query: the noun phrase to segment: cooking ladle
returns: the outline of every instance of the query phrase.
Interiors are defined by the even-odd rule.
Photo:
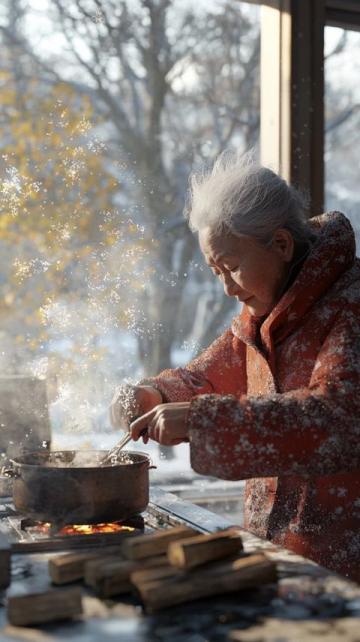
[[[132,435],[130,431],[129,431],[117,442],[113,448],[112,447],[100,461],[100,466],[106,465],[115,461],[122,450],[128,443],[132,439]],[[138,436],[144,436],[147,431],[147,427],[145,427]],[[136,418],[134,417],[131,422],[135,421]]]

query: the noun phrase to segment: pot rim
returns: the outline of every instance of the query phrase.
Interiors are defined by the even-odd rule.
[[[45,450],[30,451],[22,455],[19,455],[10,459],[10,461],[15,467],[51,471],[67,470],[72,471],[87,471],[115,469],[125,469],[131,466],[131,468],[141,466],[145,463],[148,463],[148,468],[152,467],[152,462],[150,457],[147,453],[140,451],[132,451],[128,450],[124,451],[131,455],[140,456],[140,460],[129,464],[111,464],[102,466],[98,465],[88,466],[73,466],[69,465],[45,466],[40,463],[31,463],[24,460],[33,456],[38,456],[46,458],[47,455],[68,453],[75,454],[80,452],[89,453],[89,454],[94,453],[105,455],[109,450],[90,449],[88,450],[64,449],[65,450],[43,451]]]

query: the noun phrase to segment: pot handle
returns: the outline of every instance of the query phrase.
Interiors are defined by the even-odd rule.
[[[1,469],[1,473],[3,476],[11,478],[16,479],[20,478],[21,475],[20,475],[19,471],[15,470],[16,469],[9,467],[5,466]]]
[[[148,470],[153,469],[157,469],[157,466],[153,464],[153,463],[150,457],[149,456],[149,461]]]

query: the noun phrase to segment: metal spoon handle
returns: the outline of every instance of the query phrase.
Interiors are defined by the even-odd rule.
[[[111,462],[112,459],[117,456],[124,447],[132,438],[131,432],[127,432],[124,436],[113,448],[109,450],[105,456],[101,459],[100,465],[104,465],[107,463]],[[147,427],[141,431],[140,436],[144,436],[147,431]]]
[[[132,438],[131,433],[128,433],[112,448],[108,451],[106,455],[102,458],[101,463],[101,465],[103,465],[110,462],[112,458],[117,456],[118,454],[122,449],[131,439]]]
[[[132,438],[132,436],[130,432],[126,434],[125,434],[123,438],[109,451],[108,456],[122,450],[122,449]]]

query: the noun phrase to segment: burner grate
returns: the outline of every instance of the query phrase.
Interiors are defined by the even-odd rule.
[[[144,518],[140,515],[136,515],[124,521],[116,521],[108,523],[90,524],[82,524],[52,523],[39,521],[28,517],[20,519],[20,529],[35,535],[51,537],[62,537],[67,538],[76,535],[82,535],[88,537],[95,534],[109,534],[129,532],[136,530],[144,531]]]
[[[114,521],[115,525],[128,527],[134,530],[115,530],[115,532],[96,532],[88,534],[68,533],[61,532],[64,527],[70,525],[58,524],[49,524],[26,517],[15,510],[10,499],[4,500],[0,507],[0,533],[4,534],[9,542],[13,553],[51,552],[65,550],[83,550],[95,547],[109,547],[119,545],[125,538],[145,532],[149,532],[173,525],[183,524],[182,520],[171,517],[160,510],[158,514],[149,504],[149,510],[140,515],[136,515],[122,523]]]

